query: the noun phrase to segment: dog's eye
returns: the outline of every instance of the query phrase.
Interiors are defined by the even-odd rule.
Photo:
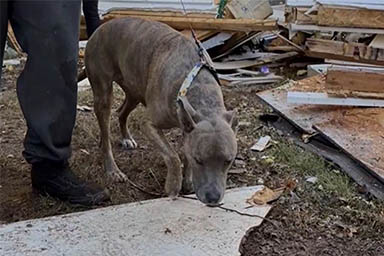
[[[200,165],[203,165],[203,163],[200,159],[194,158],[195,162]]]

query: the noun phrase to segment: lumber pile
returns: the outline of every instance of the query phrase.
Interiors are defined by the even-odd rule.
[[[104,23],[116,18],[133,17],[151,20],[165,23],[187,37],[192,39],[191,27],[213,60],[213,65],[218,72],[223,84],[234,87],[280,82],[284,78],[275,74],[274,69],[285,65],[287,61],[293,60],[299,53],[302,48],[292,46],[289,40],[281,39],[276,19],[269,17],[275,13],[269,0],[232,0],[226,1],[218,0],[215,11],[197,10],[188,10],[186,15],[183,10],[167,9],[114,8],[103,13],[102,18]],[[86,40],[85,23],[82,19],[80,40]],[[84,54],[81,49],[80,58]]]
[[[287,25],[291,38],[300,33],[305,33],[308,38],[305,44],[305,50],[307,55],[312,57],[365,63],[379,65],[384,65],[384,2],[377,0],[287,0],[287,5],[285,10],[285,14]]]

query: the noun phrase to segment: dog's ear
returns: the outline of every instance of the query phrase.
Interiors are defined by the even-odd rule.
[[[224,114],[224,118],[232,128],[235,133],[237,132],[238,124],[237,114],[237,110],[235,109],[231,111],[226,111]]]
[[[196,127],[196,124],[199,120],[199,115],[191,105],[187,99],[188,98],[182,97],[178,102],[177,114],[181,127],[184,132],[189,133]]]

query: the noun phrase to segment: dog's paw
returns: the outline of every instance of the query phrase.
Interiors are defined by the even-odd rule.
[[[128,181],[128,179],[126,175],[119,170],[113,170],[115,171],[108,172],[108,175],[111,180],[115,182],[124,182]]]
[[[190,194],[194,192],[194,190],[193,185],[191,180],[188,180],[184,178],[183,181],[182,186],[182,190],[183,194]]]
[[[122,147],[125,149],[134,149],[138,147],[138,145],[134,139],[123,139],[121,142]]]
[[[167,195],[171,198],[176,198],[179,194],[181,190],[182,184],[182,183],[181,179],[173,179],[169,180],[166,180],[165,187],[165,191]]]

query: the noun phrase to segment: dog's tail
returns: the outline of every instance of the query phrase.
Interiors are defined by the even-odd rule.
[[[87,78],[86,70],[84,66],[83,69],[79,72],[81,73],[78,73],[77,81],[79,82]]]

